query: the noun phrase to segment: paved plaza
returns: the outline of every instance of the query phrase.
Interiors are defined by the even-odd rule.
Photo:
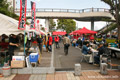
[[[62,43],[61,42],[60,47],[59,49],[55,49],[55,56],[54,65],[57,70],[61,70],[59,69],[64,70],[74,70],[74,66],[76,63],[80,63],[82,67],[82,70],[99,70],[100,68],[95,66],[92,64],[90,64],[84,61],[82,62],[80,62],[82,57],[82,54],[80,49],[79,48],[75,48],[71,46],[70,46],[69,50],[69,54],[66,56],[65,57],[64,51],[64,47]],[[120,64],[120,58],[119,60],[120,55],[119,54],[117,60],[116,58],[112,58],[112,63],[116,64]]]

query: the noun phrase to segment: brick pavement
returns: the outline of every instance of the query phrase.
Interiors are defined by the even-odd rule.
[[[101,75],[99,72],[95,71],[86,71],[82,72],[82,75],[80,76],[75,76],[73,72],[56,72],[53,74],[30,74],[32,75],[28,74],[23,74],[25,75],[22,74],[12,75],[8,77],[3,78],[5,77],[0,77],[0,80],[120,80],[120,71],[116,70],[109,70],[108,73],[108,75]]]

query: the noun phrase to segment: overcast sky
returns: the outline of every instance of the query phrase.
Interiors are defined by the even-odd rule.
[[[103,2],[100,1],[102,0],[27,0],[27,8],[31,8],[30,3],[30,1],[32,1],[36,2],[36,8],[56,8],[71,9],[77,9],[92,8],[105,8],[109,9],[109,6]],[[89,29],[90,29],[90,22],[83,22],[77,21],[77,24],[79,28],[85,27]],[[101,28],[106,25],[106,22],[95,22],[95,30],[97,30]],[[21,7],[20,6],[20,0],[17,0],[17,8]],[[44,20],[41,21],[42,25],[44,25]]]

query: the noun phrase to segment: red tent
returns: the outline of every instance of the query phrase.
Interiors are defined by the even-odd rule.
[[[65,35],[67,33],[65,32],[61,32],[63,31],[59,32],[53,32],[52,35]]]
[[[73,35],[73,32],[72,32],[70,33],[69,34],[69,35]]]
[[[86,33],[91,34],[96,34],[97,32],[90,30],[86,29],[88,28],[83,27],[82,29],[75,31],[74,30],[74,34],[78,34],[76,33],[81,34],[88,34]]]

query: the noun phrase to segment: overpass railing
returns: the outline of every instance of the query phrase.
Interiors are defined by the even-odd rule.
[[[36,12],[61,12],[74,13],[79,13],[92,12],[109,12],[109,9],[101,8],[94,8],[80,9],[81,10],[77,9],[57,9],[43,8],[38,8],[37,7]],[[21,10],[19,9],[15,9],[15,12],[19,12]],[[27,12],[31,12],[31,9],[27,9]]]

